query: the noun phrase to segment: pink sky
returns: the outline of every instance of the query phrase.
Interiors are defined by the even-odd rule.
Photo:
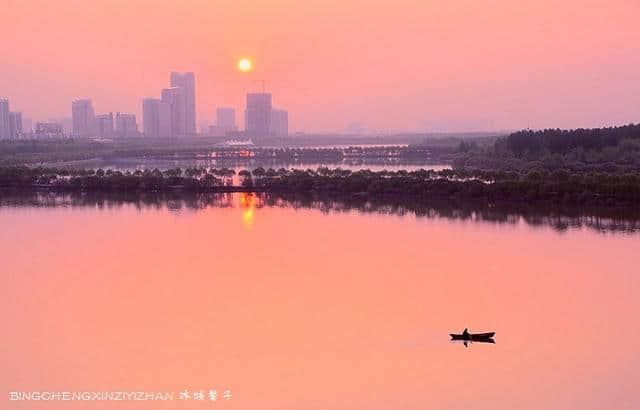
[[[0,97],[10,98],[11,110],[23,110],[24,116],[38,120],[69,115],[72,98],[91,97],[97,112],[120,111],[140,113],[142,97],[159,96],[160,89],[167,86],[170,70],[196,72],[198,121],[211,120],[216,106],[231,105],[241,109],[245,92],[258,87],[254,80],[265,79],[275,105],[289,109],[291,131],[343,131],[355,121],[374,131],[452,131],[613,125],[640,121],[640,2],[633,0],[547,0],[525,1],[501,0],[268,0],[103,0],[2,0]],[[237,73],[235,63],[240,56],[253,57],[257,69],[249,75]]]

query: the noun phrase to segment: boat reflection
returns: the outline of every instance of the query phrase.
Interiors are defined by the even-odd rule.
[[[495,339],[491,338],[487,339],[481,340],[451,340],[451,343],[462,344],[466,347],[471,344],[478,343],[483,343],[496,344]]]

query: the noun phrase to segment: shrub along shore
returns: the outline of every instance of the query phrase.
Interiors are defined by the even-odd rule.
[[[601,205],[640,206],[640,173],[577,173],[564,170],[519,172],[508,171],[456,170],[381,171],[377,172],[366,170],[354,172],[342,169],[319,168],[315,170],[294,170],[257,168],[252,171],[244,170],[237,173],[231,169],[178,168],[161,171],[157,169],[131,172],[85,169],[76,170],[52,168],[16,166],[12,167],[0,167],[0,188],[25,190],[44,189],[59,191],[92,192],[157,192],[182,190],[193,192],[281,192],[305,193],[312,192],[379,196],[383,195],[406,196],[439,199],[468,199],[490,201],[517,201]]]

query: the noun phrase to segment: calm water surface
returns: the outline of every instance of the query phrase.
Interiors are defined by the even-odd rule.
[[[173,409],[177,408],[274,409],[636,409],[640,407],[637,383],[640,378],[638,262],[640,235],[634,231],[600,231],[580,225],[560,231],[546,224],[533,225],[518,217],[506,223],[446,217],[326,210],[283,203],[267,207],[257,196],[223,195],[211,206],[191,208],[178,201],[146,206],[107,203],[84,205],[62,200],[56,206],[0,205],[0,241],[1,257],[0,318],[4,331],[0,343],[0,385],[5,396],[1,408],[32,409]],[[232,390],[232,400],[216,402],[9,402],[8,391],[180,391],[212,388]],[[497,331],[496,345],[474,344],[468,347],[448,341],[448,334],[466,327],[473,331]]]
[[[218,160],[208,159],[198,159],[118,158],[116,159],[95,159],[43,164],[47,166],[76,168],[109,169],[124,171],[131,171],[157,168],[161,170],[176,168],[202,167],[209,168],[226,168],[233,169],[237,172],[244,169],[252,170],[259,167],[279,169],[279,168],[292,169],[316,169],[320,167],[339,168],[355,171],[366,169],[373,171],[380,171],[384,170],[393,171],[404,170],[411,171],[423,169],[429,169],[438,171],[451,168],[450,164],[427,162],[420,160],[411,162],[388,159],[363,159],[359,160],[347,159],[335,162],[289,161],[254,159],[241,160],[237,159]]]

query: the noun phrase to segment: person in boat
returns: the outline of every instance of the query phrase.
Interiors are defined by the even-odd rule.
[[[465,338],[469,338],[469,333],[467,328],[465,328],[462,334],[463,337]]]

